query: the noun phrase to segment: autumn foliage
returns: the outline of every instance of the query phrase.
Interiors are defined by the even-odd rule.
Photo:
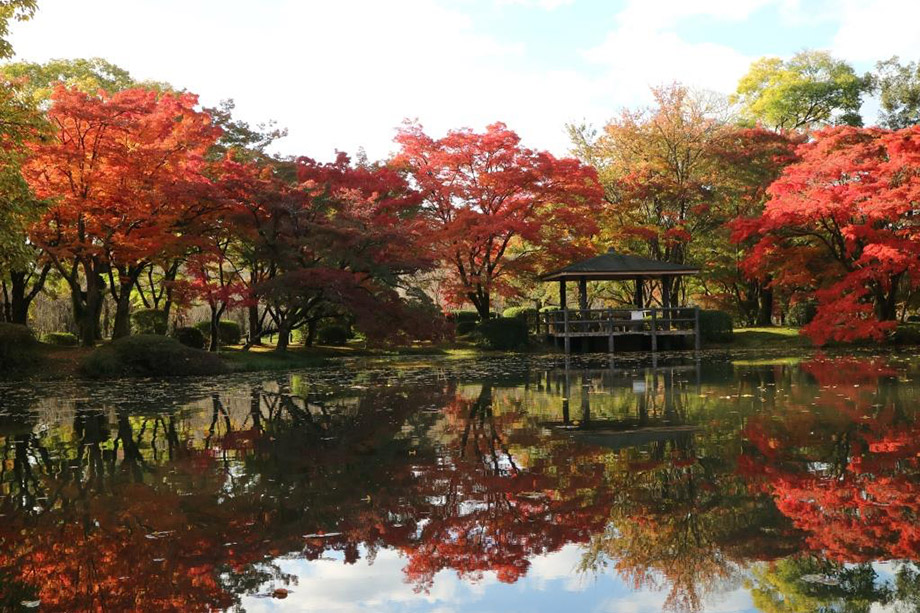
[[[814,293],[819,303],[817,317],[804,331],[818,343],[882,337],[895,326],[896,306],[900,293],[920,282],[920,268],[917,264],[920,248],[913,216],[920,191],[920,128],[895,131],[873,128],[836,127],[816,133],[814,140],[798,147],[800,161],[788,167],[769,190],[771,198],[760,217],[735,222],[736,240],[758,239],[744,266],[754,278],[773,274],[773,285],[791,292]]]

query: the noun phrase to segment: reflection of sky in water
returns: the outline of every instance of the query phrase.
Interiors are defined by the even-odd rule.
[[[381,550],[371,566],[363,559],[354,565],[344,565],[340,555],[332,553],[324,559],[311,562],[297,559],[280,560],[282,571],[298,576],[298,584],[290,586],[291,593],[284,599],[244,597],[241,604],[250,613],[277,611],[321,611],[340,612],[363,611],[462,613],[510,613],[518,611],[555,611],[573,613],[659,613],[666,596],[660,592],[635,592],[613,573],[585,574],[577,572],[582,554],[580,547],[570,544],[557,552],[535,557],[526,576],[511,584],[500,583],[492,573],[485,573],[480,581],[472,582],[458,578],[455,572],[447,570],[439,572],[429,593],[415,593],[411,584],[405,583],[403,571],[405,560],[395,551]],[[727,613],[755,611],[748,595],[743,589],[717,595],[706,603],[706,612]]]

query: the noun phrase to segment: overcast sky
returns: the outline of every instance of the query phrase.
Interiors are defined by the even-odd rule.
[[[20,60],[101,56],[129,70],[136,78],[159,80],[198,93],[207,105],[226,97],[236,99],[239,117],[255,123],[272,117],[289,129],[289,136],[277,146],[279,152],[330,159],[336,149],[354,153],[362,145],[372,159],[390,153],[394,131],[406,117],[418,119],[433,135],[461,126],[479,129],[494,121],[504,121],[521,135],[527,145],[566,154],[565,123],[586,120],[599,125],[623,107],[647,104],[649,86],[673,81],[729,93],[752,60],[765,55],[787,57],[804,48],[825,49],[852,62],[861,72],[870,69],[876,60],[896,55],[920,60],[920,0],[257,0],[39,0],[40,12],[31,22],[13,25],[12,42]]]

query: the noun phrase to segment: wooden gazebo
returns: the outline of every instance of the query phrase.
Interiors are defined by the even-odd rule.
[[[699,274],[698,268],[626,254],[617,253],[611,249],[606,253],[565,267],[543,275],[540,280],[544,282],[559,282],[560,310],[555,312],[542,313],[536,322],[537,332],[555,339],[562,339],[566,353],[571,352],[571,339],[581,337],[608,337],[609,352],[613,354],[616,336],[635,335],[651,337],[651,351],[657,351],[658,336],[694,336],[694,347],[699,351],[699,308],[675,305],[677,297],[668,295],[672,277]],[[616,281],[632,283],[634,288],[634,307],[627,309],[588,309],[587,281]],[[644,283],[651,279],[661,279],[661,308],[648,308],[644,301]],[[572,281],[577,282],[579,289],[579,309],[568,309],[566,285]]]

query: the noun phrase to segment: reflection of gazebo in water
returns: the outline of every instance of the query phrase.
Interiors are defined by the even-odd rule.
[[[594,370],[570,369],[567,359],[565,368],[545,373],[548,388],[553,383],[562,397],[561,419],[553,418],[539,420],[542,427],[567,431],[582,441],[617,451],[634,447],[650,447],[659,448],[663,445],[683,449],[692,444],[693,436],[700,428],[687,422],[687,394],[700,395],[700,362],[662,367]],[[631,414],[597,416],[592,412],[591,397],[599,392],[603,395],[615,393],[633,401]],[[580,406],[572,407],[569,399],[580,386]]]
[[[537,334],[545,335],[555,341],[561,339],[566,353],[570,353],[572,338],[607,337],[609,353],[614,353],[615,337],[628,335],[650,338],[652,352],[657,350],[658,336],[693,337],[695,349],[699,351],[699,308],[676,305],[678,298],[670,294],[674,278],[698,274],[698,268],[631,255],[615,253],[612,249],[606,253],[565,267],[539,277],[542,282],[559,281],[560,311],[540,313],[535,325]],[[610,281],[629,282],[634,285],[634,307],[627,309],[588,309],[587,281]],[[660,308],[649,308],[645,301],[644,283],[652,280],[660,281]],[[575,280],[579,287],[579,309],[569,309],[566,298],[566,283]]]

